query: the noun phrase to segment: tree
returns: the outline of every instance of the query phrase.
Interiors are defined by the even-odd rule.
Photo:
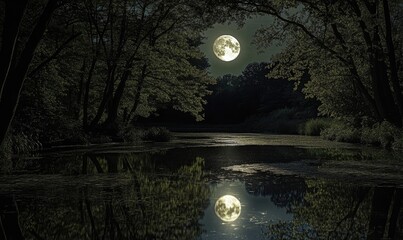
[[[288,108],[303,109],[305,110],[313,104],[305,100],[300,90],[294,92],[294,84],[286,79],[266,77],[273,69],[268,68],[268,63],[262,62],[260,63],[252,63],[246,66],[241,76],[225,75],[217,79],[217,84],[211,88],[213,94],[207,98],[208,102],[206,106],[206,120],[215,123],[240,123],[248,118],[266,115],[280,109]],[[304,81],[305,76],[301,76],[300,81]]]
[[[79,74],[82,64],[81,52],[83,48],[80,44],[83,38],[83,32],[78,21],[77,15],[73,10],[76,6],[72,3],[65,3],[58,7],[48,26],[46,31],[36,50],[21,91],[18,105],[12,125],[10,134],[14,142],[20,135],[26,135],[32,139],[43,143],[56,141],[63,138],[76,135],[79,130],[77,126],[77,115],[79,114],[77,101],[78,95]],[[37,5],[30,6],[30,9],[39,9],[41,3],[37,1]],[[31,26],[25,22],[23,32]]]
[[[7,133],[14,117],[20,94],[22,88],[26,77],[27,72],[37,47],[44,34],[53,13],[57,7],[58,0],[49,0],[41,12],[31,33],[25,42],[25,46],[21,50],[17,48],[17,41],[22,35],[20,31],[21,25],[28,2],[27,0],[18,1],[8,0],[4,0],[4,6],[5,12],[3,24],[3,30],[1,39],[0,64],[0,112],[2,116],[2,124],[0,124],[0,146],[2,146]]]
[[[358,111],[363,115],[368,115],[379,122],[386,120],[397,126],[402,128],[403,116],[403,110],[401,68],[402,37],[400,33],[402,20],[398,17],[402,11],[402,7],[399,1],[376,0],[344,1],[322,1],[312,0],[278,1],[250,1],[233,1],[227,6],[242,13],[269,15],[275,17],[275,23],[259,32],[257,41],[264,46],[276,40],[285,42],[288,46],[284,51],[275,57],[274,62],[279,62],[272,75],[292,79],[298,78],[308,69],[312,81],[304,87],[308,97],[318,98],[323,104],[320,110],[324,114],[336,117],[353,118],[358,116],[351,111],[347,116],[345,111],[339,112],[339,108],[335,105],[342,101],[344,105],[349,106],[348,102],[357,98],[362,104],[357,104],[355,113],[363,107],[370,111]],[[329,89],[328,83],[336,80],[338,84]],[[339,101],[331,102],[336,97]]]
[[[208,92],[205,87],[213,82],[207,75],[204,69],[199,69],[190,62],[194,59],[199,59],[203,57],[196,45],[191,44],[200,37],[200,32],[207,26],[198,19],[189,3],[184,1],[149,1],[139,0],[131,2],[104,1],[96,3],[92,1],[87,1],[86,12],[89,17],[87,29],[89,40],[92,46],[92,59],[84,89],[83,118],[84,127],[88,130],[106,129],[115,132],[117,124],[134,122],[135,116],[148,116],[163,104],[169,104],[179,110],[190,113],[197,118],[202,117],[201,113],[204,102],[203,98]],[[97,105],[95,110],[88,110],[90,100]],[[91,85],[103,85],[103,89],[90,89]],[[93,75],[97,72],[103,71],[102,75]],[[91,120],[88,115],[93,115]]]
[[[26,80],[20,94],[21,103],[17,109],[13,124],[13,136],[22,132],[30,138],[32,134],[43,143],[53,143],[63,141],[86,142],[84,131],[94,133],[116,134],[119,127],[131,124],[140,116],[147,117],[161,108],[170,107],[189,113],[197,119],[203,118],[204,95],[210,94],[206,87],[214,82],[208,75],[205,67],[198,67],[198,61],[204,57],[198,48],[201,43],[201,31],[207,26],[196,13],[192,1],[157,1],[137,0],[133,1],[103,0],[99,1],[88,0],[84,1],[64,2],[58,9],[37,47],[26,75]],[[38,0],[27,6],[19,37],[24,42],[28,37],[30,28],[29,21],[35,21],[43,2]],[[21,56],[17,52],[14,57],[18,60]],[[2,101],[8,105],[11,101]]]

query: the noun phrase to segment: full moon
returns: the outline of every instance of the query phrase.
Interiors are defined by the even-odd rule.
[[[231,195],[226,195],[221,197],[216,201],[215,206],[215,212],[218,217],[222,220],[226,222],[232,222],[234,221],[240,216],[241,212],[241,205],[239,200],[235,197]]]
[[[237,58],[240,52],[240,45],[237,39],[230,35],[222,35],[216,39],[213,45],[213,50],[216,56],[223,61],[229,62]]]

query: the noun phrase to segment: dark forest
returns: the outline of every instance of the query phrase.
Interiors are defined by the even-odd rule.
[[[248,0],[206,1],[186,0],[0,0],[0,189],[0,239],[221,239],[232,238],[256,239],[258,232],[266,239],[401,239],[403,232],[402,189],[403,171],[403,2],[399,0]],[[239,33],[250,25],[259,26],[252,36]],[[221,30],[236,25],[239,31]],[[225,37],[220,42],[214,31]],[[77,215],[67,216],[68,208]],[[269,56],[263,62],[258,55]],[[252,227],[261,226],[263,230],[258,231]]]

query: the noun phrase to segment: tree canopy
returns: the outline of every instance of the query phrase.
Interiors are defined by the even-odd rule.
[[[312,0],[270,1],[250,0],[252,1],[214,1],[217,6],[231,8],[233,17],[242,19],[252,14],[269,15],[275,18],[274,23],[260,30],[256,35],[256,41],[262,48],[278,40],[286,44],[286,48],[271,61],[276,64],[272,76],[281,77],[292,80],[298,80],[307,70],[312,80],[304,86],[304,90],[308,97],[318,98],[322,104],[319,109],[322,114],[350,120],[365,117],[369,117],[378,122],[386,120],[399,127],[402,126],[403,113],[402,90],[402,34],[402,22],[401,13],[403,9],[401,1],[374,0],[346,1],[322,1]]]
[[[122,127],[135,122],[138,116],[146,117],[163,106],[168,105],[176,109],[190,114],[197,120],[203,119],[204,98],[209,92],[206,88],[215,81],[207,74],[206,67],[196,64],[205,57],[198,47],[201,43],[201,32],[210,25],[203,20],[199,12],[204,6],[194,1],[96,0],[66,2],[61,0],[38,1],[23,4],[7,1],[0,3],[5,7],[2,13],[1,60],[1,94],[0,111],[2,115],[0,138],[2,143],[15,115],[13,127],[17,132],[28,132],[28,135],[47,140],[63,139],[80,129],[87,132],[104,131],[108,134],[115,134]],[[30,26],[32,22],[36,24],[32,31]]]

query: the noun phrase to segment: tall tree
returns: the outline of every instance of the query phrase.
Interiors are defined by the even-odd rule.
[[[0,145],[2,145],[11,123],[12,122],[27,72],[37,47],[44,34],[51,17],[57,6],[58,0],[49,0],[41,12],[31,33],[25,43],[25,45],[21,51],[17,51],[16,46],[17,41],[21,36],[20,30],[25,11],[27,10],[27,0],[18,1],[8,0],[4,0],[5,14],[3,23],[2,42],[0,54],[0,113],[2,117],[2,122],[0,125]]]
[[[192,113],[195,117],[199,117],[204,103],[203,96],[208,93],[205,86],[213,82],[203,69],[198,69],[190,63],[193,59],[199,59],[203,57],[196,45],[190,44],[196,39],[200,38],[200,33],[207,25],[200,20],[186,1],[147,1],[143,0],[131,1],[105,1],[97,2],[89,0],[86,3],[86,13],[88,17],[88,25],[89,41],[94,45],[92,53],[93,59],[89,69],[84,91],[83,116],[84,127],[88,130],[110,130],[114,131],[118,122],[133,122],[134,116],[139,115],[147,116],[156,109],[157,105],[164,104],[170,104],[180,110]],[[90,112],[93,117],[89,118],[88,102],[92,100],[98,106]],[[90,88],[91,81],[96,81],[98,86],[102,86],[102,89]],[[95,69],[102,71],[102,75],[93,76]],[[153,87],[152,94],[148,92]]]

